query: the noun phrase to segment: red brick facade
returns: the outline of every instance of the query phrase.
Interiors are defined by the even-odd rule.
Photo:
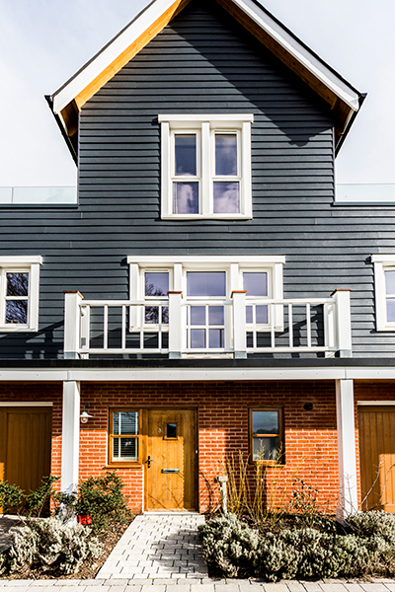
[[[266,487],[274,504],[282,503],[291,493],[294,480],[298,478],[318,489],[320,502],[335,510],[338,499],[338,467],[336,421],[335,381],[246,382],[228,383],[201,382],[189,383],[117,383],[111,382],[81,383],[81,405],[89,403],[93,419],[81,425],[80,440],[80,478],[102,474],[109,469],[107,451],[109,408],[113,406],[140,408],[183,406],[196,408],[198,416],[199,462],[198,490],[200,512],[218,504],[219,492],[215,478],[219,474],[226,454],[249,455],[248,424],[248,410],[252,407],[282,407],[284,414],[285,448],[285,465],[268,469]],[[0,387],[0,401],[47,401],[53,404],[51,473],[60,476],[61,451],[62,383],[2,383]],[[134,511],[139,512],[143,507],[144,468],[117,468],[125,484],[125,492]],[[358,423],[357,400],[395,400],[395,383],[355,383],[356,414],[356,438],[358,443]],[[310,412],[304,409],[304,403],[313,403],[313,408]],[[251,480],[254,469],[250,467]],[[359,460],[357,446],[357,465]]]

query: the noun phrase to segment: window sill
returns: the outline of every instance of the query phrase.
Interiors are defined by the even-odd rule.
[[[170,221],[179,220],[236,220],[248,220],[252,219],[252,215],[238,214],[237,215],[233,214],[213,214],[209,215],[199,214],[190,215],[180,214],[162,214],[161,217],[162,220],[172,220]]]
[[[143,469],[143,465],[138,463],[130,464],[132,463],[121,463],[119,464],[108,464],[103,467],[103,469],[107,470],[126,469]]]
[[[37,332],[39,328],[33,328],[26,325],[16,325],[14,326],[0,326],[0,333],[4,333],[23,332],[23,333],[30,332]]]

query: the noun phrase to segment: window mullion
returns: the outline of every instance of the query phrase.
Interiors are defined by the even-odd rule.
[[[213,212],[212,202],[211,171],[212,170],[211,161],[212,157],[210,147],[210,124],[207,122],[202,122],[200,155],[201,177],[201,191],[200,204],[201,206],[200,213],[206,215]]]

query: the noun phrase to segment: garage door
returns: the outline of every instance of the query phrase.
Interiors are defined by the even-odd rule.
[[[0,407],[0,479],[6,480],[10,483],[19,485],[24,491],[34,490],[40,485],[42,477],[50,475],[51,429],[52,411],[50,407]]]
[[[359,409],[359,426],[360,450],[362,507],[363,510],[374,509],[383,509],[390,512],[395,512],[395,406],[367,406],[361,407]]]

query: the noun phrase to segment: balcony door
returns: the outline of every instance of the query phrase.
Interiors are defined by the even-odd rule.
[[[147,510],[188,510],[197,510],[197,483],[196,479],[197,455],[196,411],[181,409],[149,409],[145,413],[147,440],[147,457],[145,461],[145,506]]]

